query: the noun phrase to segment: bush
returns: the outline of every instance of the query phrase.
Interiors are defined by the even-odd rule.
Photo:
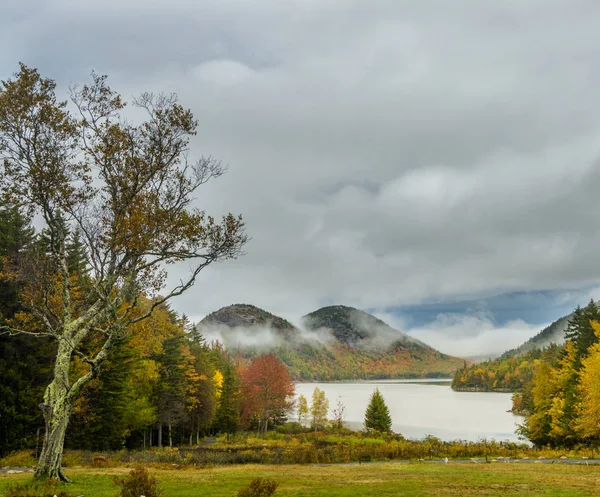
[[[24,483],[15,484],[7,487],[3,497],[70,497],[72,496],[63,490],[55,480],[31,480]]]
[[[142,496],[149,497],[160,497],[162,492],[158,487],[158,482],[155,478],[150,476],[148,472],[143,468],[136,468],[129,473],[125,478],[115,478],[113,482],[121,488],[120,497],[138,497]]]
[[[248,486],[239,490],[238,497],[268,497],[274,494],[278,486],[278,483],[272,480],[260,478],[256,478],[252,480]]]
[[[37,463],[36,452],[31,450],[22,450],[20,451],[13,452],[3,458],[0,459],[0,467],[10,466],[11,467],[34,467]]]

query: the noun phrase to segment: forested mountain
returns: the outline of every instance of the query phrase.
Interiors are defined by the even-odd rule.
[[[332,334],[340,343],[354,347],[375,348],[385,345],[393,344],[397,346],[417,350],[432,349],[425,344],[391,327],[386,323],[372,315],[356,308],[340,305],[321,308],[303,317],[302,322],[305,329],[317,332],[323,330]]]
[[[554,361],[562,346],[565,342],[565,333],[569,322],[576,312],[560,318],[518,347],[507,351],[498,358],[477,363],[469,366],[465,364],[455,373],[452,386],[456,390],[515,392],[519,391],[531,381],[540,362]]]
[[[560,318],[518,347],[507,351],[499,357],[502,359],[514,356],[522,355],[535,349],[541,349],[551,344],[563,345],[565,341],[565,332],[569,320],[573,313]]]
[[[374,316],[354,308],[343,306],[325,307],[307,315],[302,320],[302,329],[296,328],[286,320],[256,307],[245,304],[235,304],[211,313],[197,325],[198,332],[212,338],[216,330],[223,343],[239,356],[248,358],[266,352],[272,352],[288,366],[294,379],[306,381],[313,380],[376,379],[388,378],[449,376],[462,364],[461,360],[444,354],[394,329]],[[261,339],[251,342],[252,335]]]

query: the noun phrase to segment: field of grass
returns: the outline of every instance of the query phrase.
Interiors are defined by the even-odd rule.
[[[443,464],[415,463],[409,464],[378,463],[357,465],[289,465],[283,466],[251,465],[171,470],[154,468],[149,470],[159,481],[166,497],[233,497],[237,495],[237,490],[246,485],[255,477],[266,477],[277,481],[281,485],[274,496],[320,496],[337,497],[366,496],[543,496],[547,497],[586,496],[600,496],[600,467],[553,464]],[[67,486],[70,493],[87,497],[117,497],[118,489],[112,482],[113,476],[126,474],[130,469],[122,467],[101,469],[83,468],[70,468],[67,473],[75,482]],[[8,484],[29,479],[29,474],[0,475],[0,495]]]

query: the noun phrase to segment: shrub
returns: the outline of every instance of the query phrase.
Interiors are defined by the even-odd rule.
[[[148,472],[143,468],[136,468],[129,473],[125,478],[115,478],[113,482],[121,488],[120,497],[138,497],[142,496],[149,497],[160,497],[162,492],[158,487],[158,482],[155,478],[150,476]]]
[[[29,481],[8,486],[5,491],[4,497],[70,497],[72,496],[63,490],[55,480],[31,480]]]
[[[268,497],[274,494],[278,486],[278,483],[272,480],[260,478],[256,478],[252,480],[248,486],[239,490],[238,497]]]
[[[96,455],[93,459],[92,463],[93,467],[98,467],[100,468],[108,466],[108,462],[107,458],[101,455]]]
[[[10,466],[11,467],[31,467],[37,464],[36,452],[29,450],[23,450],[10,453],[5,457],[0,459],[0,467]]]

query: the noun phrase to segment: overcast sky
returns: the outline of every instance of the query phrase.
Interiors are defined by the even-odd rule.
[[[230,303],[251,303],[293,320],[323,305],[340,303],[369,310],[449,353],[473,354],[500,351],[516,345],[597,292],[600,281],[600,164],[600,2],[569,0],[456,1],[344,0],[165,1],[0,0],[0,78],[10,77],[20,60],[65,85],[86,80],[91,70],[109,75],[109,82],[127,97],[145,90],[176,92],[201,121],[193,152],[214,155],[231,166],[227,175],[199,190],[198,205],[211,213],[243,213],[251,239],[243,258],[207,269],[194,289],[174,303],[175,309],[195,319]]]

